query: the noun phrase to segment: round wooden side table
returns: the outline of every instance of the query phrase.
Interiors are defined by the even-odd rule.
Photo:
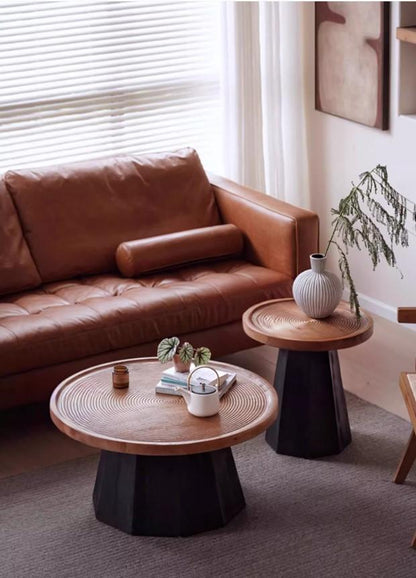
[[[292,298],[268,301],[252,306],[243,314],[243,327],[247,335],[262,343],[279,348],[274,384],[279,400],[279,410],[277,420],[267,429],[266,440],[277,453],[308,458],[320,457],[341,452],[352,440],[342,381],[337,350],[357,345],[369,339],[373,332],[372,318],[363,310],[359,319],[351,312],[348,305],[342,302],[330,317],[318,320],[309,318],[298,307]]]
[[[50,403],[51,418],[57,427],[67,435],[83,443],[102,449],[93,495],[93,501],[97,519],[130,534],[162,536],[185,536],[223,526],[246,505],[230,447],[249,439],[264,431],[277,418],[277,394],[268,382],[252,372],[229,364],[213,362],[212,367],[237,374],[236,382],[221,400],[219,415],[199,419],[188,412],[182,396],[156,394],[155,389],[164,368],[155,358],[141,358],[103,364],[80,372],[62,382],[53,392]],[[112,370],[114,365],[122,363],[129,367],[130,385],[125,389],[115,389],[112,385]]]

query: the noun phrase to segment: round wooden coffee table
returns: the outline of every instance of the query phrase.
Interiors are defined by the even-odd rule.
[[[98,520],[131,534],[166,536],[184,536],[223,526],[245,506],[244,497],[230,447],[249,439],[264,431],[277,417],[277,396],[271,385],[259,376],[249,371],[228,364],[213,362],[212,367],[237,374],[237,381],[221,400],[219,415],[201,419],[190,414],[182,397],[155,393],[155,387],[164,368],[155,358],[141,358],[103,364],[78,373],[62,382],[53,392],[50,403],[51,418],[58,428],[73,439],[102,450],[93,495],[94,508]],[[113,389],[112,384],[112,368],[117,362],[128,365],[130,372],[130,386],[126,389]]]
[[[361,318],[357,319],[346,303],[342,302],[330,317],[318,320],[309,318],[297,306],[293,299],[270,300],[253,306],[243,314],[243,325],[245,333],[259,342],[279,348],[279,352],[274,384],[279,400],[279,412],[276,421],[267,429],[266,440],[276,452],[300,457],[313,458],[339,453],[351,442],[351,434],[340,370],[337,350],[354,346],[366,341],[373,334],[373,323],[371,317],[361,309]]]

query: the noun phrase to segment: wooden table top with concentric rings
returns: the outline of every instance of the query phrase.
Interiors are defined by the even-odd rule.
[[[245,333],[255,340],[268,345],[294,351],[323,351],[336,350],[355,346],[369,339],[373,332],[373,322],[371,317],[361,309],[361,317],[357,318],[346,302],[341,302],[332,315],[323,319],[311,319],[297,306],[293,299],[278,299],[262,302],[251,307],[243,314],[243,325]]]
[[[61,431],[70,437],[87,445],[114,452],[144,455],[182,455],[206,452],[231,446],[249,439],[264,431],[277,417],[277,396],[272,386],[264,379],[252,372],[229,364],[214,362],[209,364],[218,369],[237,373],[236,382],[221,400],[219,414],[209,417],[199,418],[189,414],[183,397],[155,393],[155,387],[164,368],[154,357],[123,360],[96,366],[78,373],[63,381],[53,392],[50,403],[50,412],[52,420]],[[112,368],[117,362],[129,366],[130,384],[127,389],[115,389],[112,385]]]

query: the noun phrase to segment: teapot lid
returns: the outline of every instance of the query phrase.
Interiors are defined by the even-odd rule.
[[[216,388],[214,386],[202,383],[197,383],[199,384],[191,384],[191,392],[197,394],[204,395],[211,394],[215,392],[216,392]]]

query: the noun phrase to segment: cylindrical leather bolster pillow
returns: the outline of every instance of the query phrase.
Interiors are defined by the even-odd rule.
[[[116,251],[116,262],[121,273],[127,277],[134,277],[144,273],[154,272],[182,265],[204,261],[210,259],[241,254],[243,247],[243,234],[235,225],[227,224],[200,228],[120,243]]]

